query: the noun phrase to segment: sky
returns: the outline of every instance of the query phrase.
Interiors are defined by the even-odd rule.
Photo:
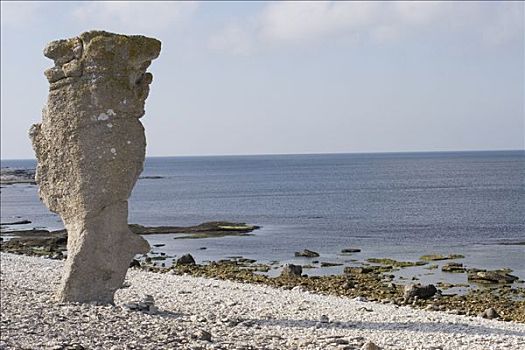
[[[148,156],[436,151],[525,149],[525,77],[524,2],[519,2],[116,2],[13,2],[1,1],[1,159],[35,158],[27,133],[31,124],[41,121],[41,113],[49,87],[42,71],[52,66],[52,61],[42,55],[45,44],[56,39],[73,37],[87,30],[98,29],[119,33],[147,35],[162,40],[162,53],[149,69],[154,76],[142,121],[146,130]]]

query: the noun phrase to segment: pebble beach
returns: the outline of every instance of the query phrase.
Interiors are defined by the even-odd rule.
[[[456,315],[434,311],[417,310],[409,307],[369,302],[361,298],[346,298],[309,293],[298,288],[286,290],[266,286],[129,269],[123,288],[117,291],[114,306],[55,302],[53,293],[60,280],[64,261],[1,253],[1,298],[0,349],[252,349],[375,349],[374,345],[386,349],[525,349],[525,324]],[[150,310],[137,310],[131,306],[139,304],[148,294],[154,303]]]

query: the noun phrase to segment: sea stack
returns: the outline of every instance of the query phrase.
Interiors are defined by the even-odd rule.
[[[50,84],[48,100],[43,110],[42,123],[33,125],[29,130],[38,163],[36,175],[40,198],[50,210],[60,215],[68,232],[68,255],[63,278],[58,293],[58,300],[63,301],[113,303],[114,292],[121,287],[130,263],[135,254],[149,252],[149,245],[145,240],[128,229],[128,199],[143,167],[146,143],[144,129],[139,119],[145,114],[144,107],[153,74],[145,72],[152,60],[160,56],[161,42],[149,37],[120,35],[101,31],[89,31],[74,38],[50,42],[44,49],[44,55],[54,61],[55,66],[44,72]]]

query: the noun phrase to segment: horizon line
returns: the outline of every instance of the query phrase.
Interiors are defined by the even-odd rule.
[[[480,149],[471,150],[436,150],[414,151],[377,151],[371,152],[367,151],[357,152],[315,152],[293,153],[264,153],[242,154],[208,154],[190,155],[186,154],[176,155],[146,155],[145,158],[173,158],[178,157],[182,158],[197,157],[238,157],[261,156],[282,156],[305,155],[360,155],[371,154],[369,155],[378,154],[404,154],[427,153],[459,153],[504,152],[525,152],[525,148],[523,149],[486,149],[478,150]],[[0,161],[25,160],[36,160],[36,158],[0,158]]]

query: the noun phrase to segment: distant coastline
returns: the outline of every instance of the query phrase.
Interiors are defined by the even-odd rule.
[[[277,156],[302,156],[345,155],[399,155],[422,154],[456,154],[495,153],[523,153],[525,156],[525,149],[485,149],[483,150],[441,150],[419,151],[389,151],[357,152],[315,152],[293,153],[267,153],[245,154],[212,154],[190,155],[152,155],[150,156],[146,155],[146,159],[153,158],[196,158],[203,157],[207,158],[212,157],[254,157]],[[18,161],[32,161],[36,162],[36,158],[1,158],[1,162]]]

